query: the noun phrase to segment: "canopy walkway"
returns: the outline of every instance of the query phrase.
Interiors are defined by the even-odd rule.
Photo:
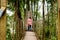
[[[60,40],[60,0],[51,0],[53,1],[49,0],[12,0],[14,1],[10,0],[6,1],[8,0],[0,0],[0,40],[39,40],[37,39],[42,40]],[[27,24],[27,20],[30,16],[31,17],[33,21],[32,26],[30,25],[28,26],[31,26],[33,31],[25,31],[30,28],[25,24]],[[8,9],[8,13],[7,11]],[[12,12],[12,16],[11,14]]]
[[[26,33],[23,40],[37,40],[37,38],[34,32],[30,31],[26,31]]]

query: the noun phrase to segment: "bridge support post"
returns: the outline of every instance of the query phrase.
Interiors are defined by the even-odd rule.
[[[4,13],[4,14],[0,19],[0,40],[6,40],[6,13]]]
[[[0,0],[0,9],[4,10],[3,11],[2,16],[0,18],[0,40],[6,40],[6,0]]]
[[[58,35],[58,40],[60,40],[60,0],[58,0],[58,23],[57,26],[58,24],[57,28],[58,34],[57,37]]]

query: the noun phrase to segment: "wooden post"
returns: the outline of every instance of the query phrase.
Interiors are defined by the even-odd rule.
[[[1,0],[0,1],[0,9],[1,7]]]
[[[0,19],[0,40],[6,40],[6,0],[0,0],[0,6],[3,11],[4,11],[3,14],[3,15]]]
[[[8,0],[1,0],[1,7],[6,7],[7,1]]]
[[[58,30],[58,40],[60,40],[60,0],[58,0],[58,27],[57,25],[58,29],[57,32]]]
[[[0,40],[6,40],[6,14],[4,14],[0,19]]]

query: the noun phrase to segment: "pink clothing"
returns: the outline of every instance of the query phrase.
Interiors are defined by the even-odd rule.
[[[32,19],[27,19],[27,25],[25,26],[31,25],[32,27]]]

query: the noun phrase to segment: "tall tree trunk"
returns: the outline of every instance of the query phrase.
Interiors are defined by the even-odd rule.
[[[28,12],[30,9],[30,7],[29,2],[31,1],[27,0],[27,4]]]
[[[44,8],[45,0],[43,0],[43,38],[41,39],[45,40],[45,19]]]
[[[36,11],[37,13],[38,11],[38,2],[37,0],[37,6]],[[36,12],[36,21],[37,21],[37,16],[38,16]]]
[[[16,13],[15,13],[17,25],[16,28],[16,40],[21,40],[22,36],[22,32],[21,27],[22,27],[21,20],[21,14],[20,10],[19,6],[20,8],[19,1],[19,0],[15,2],[15,6],[16,4],[15,9]]]
[[[35,19],[36,21],[35,16],[35,7],[36,9],[35,4],[36,3],[35,0],[34,1],[34,15],[33,13],[34,17],[33,20],[34,18],[34,31],[36,31],[36,26]]]
[[[48,18],[47,16],[48,20],[48,26],[47,24],[48,28],[48,33],[49,31],[48,40],[49,38],[50,33],[49,30],[49,15],[50,11],[48,11],[50,8],[47,8],[48,13]],[[48,4],[47,7],[49,7]]]
[[[16,19],[15,17],[16,21],[16,26],[17,24],[16,29],[16,40],[21,40],[22,36],[22,32],[21,27],[22,27],[22,23],[20,19],[21,18],[19,18],[17,13],[15,13]]]

